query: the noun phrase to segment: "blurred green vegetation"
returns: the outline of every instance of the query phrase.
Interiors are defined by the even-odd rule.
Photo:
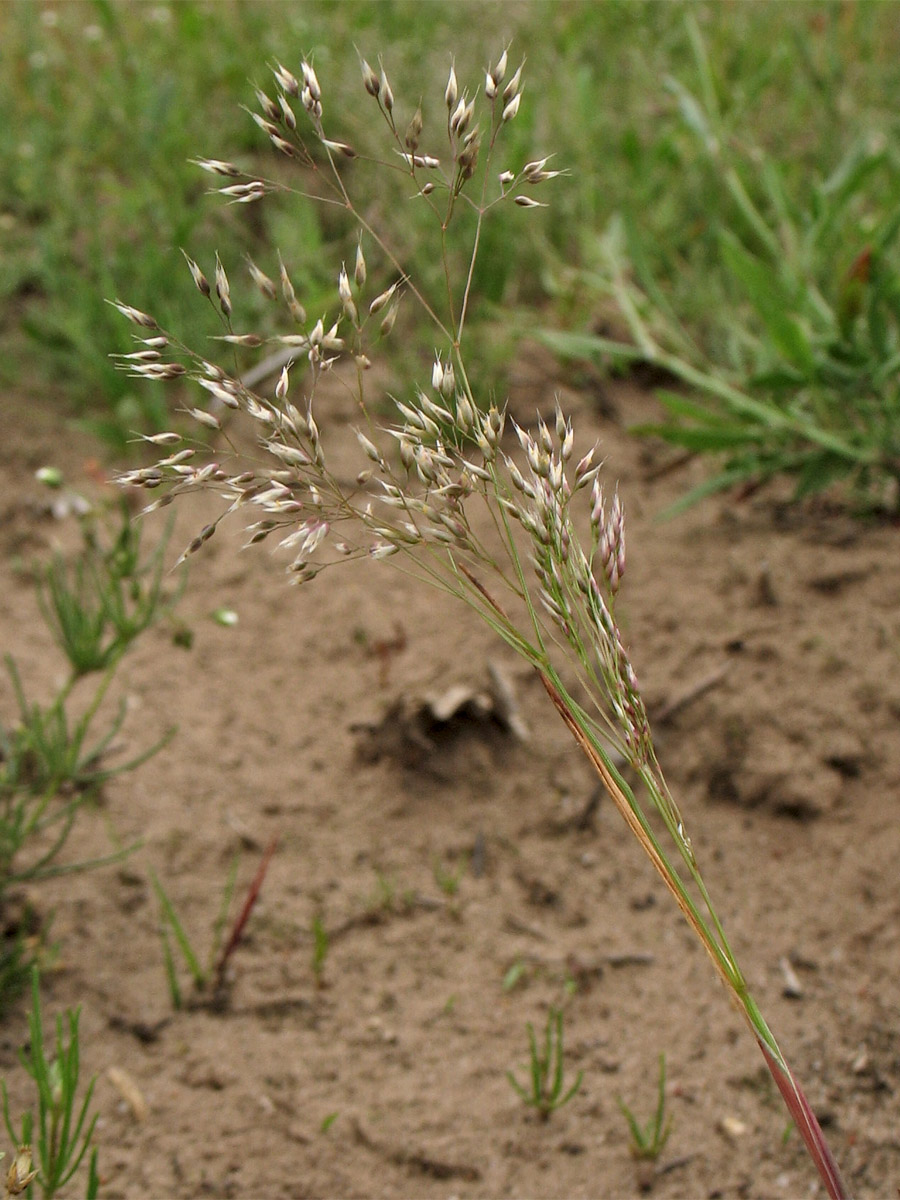
[[[266,86],[274,61],[296,71],[302,56],[311,56],[324,88],[328,131],[364,146],[377,117],[361,84],[356,50],[385,66],[403,114],[423,102],[426,150],[430,120],[444,123],[442,99],[449,63],[454,59],[462,87],[479,88],[485,66],[511,41],[511,63],[526,57],[524,100],[507,145],[515,165],[546,153],[571,174],[546,186],[547,208],[489,223],[475,283],[475,337],[481,327],[485,371],[501,370],[524,309],[542,308],[541,323],[587,329],[596,319],[604,233],[615,213],[625,212],[640,231],[643,266],[695,337],[716,340],[725,285],[717,269],[720,229],[734,222],[733,207],[691,122],[687,93],[716,111],[727,135],[779,160],[783,190],[793,196],[808,177],[825,178],[860,141],[896,142],[895,82],[900,30],[893,4],[775,3],[492,2],[442,4],[400,0],[305,0],[299,3],[182,0],[178,3],[10,0],[0,11],[0,107],[13,118],[0,125],[0,381],[45,392],[89,421],[120,451],[130,430],[166,424],[166,391],[115,370],[108,355],[130,349],[130,330],[104,301],[117,296],[155,315],[193,346],[218,329],[183,266],[181,246],[208,268],[217,250],[233,276],[248,252],[273,274],[279,248],[311,312],[332,297],[336,264],[349,253],[350,224],[290,197],[269,197],[261,204],[228,206],[206,194],[211,180],[188,161],[198,156],[230,159],[272,175],[289,170],[240,106],[253,106],[253,85]],[[423,215],[381,182],[367,196],[365,166],[355,166],[357,194],[426,283],[440,273]],[[267,332],[262,304],[241,288],[241,325]],[[686,14],[697,24],[714,73],[699,68]],[[763,181],[750,178],[750,199],[764,204]],[[428,345],[429,329],[404,341]]]

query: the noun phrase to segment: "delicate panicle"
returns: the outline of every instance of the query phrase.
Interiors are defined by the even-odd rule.
[[[247,546],[267,540],[286,557],[289,582],[303,585],[340,560],[401,558],[403,568],[468,599],[495,630],[537,669],[550,697],[653,861],[751,1023],[782,1091],[792,1082],[793,1114],[811,1123],[778,1049],[752,1001],[707,897],[688,836],[656,761],[646,710],[616,616],[616,602],[625,568],[625,521],[618,492],[604,498],[598,446],[592,447],[573,467],[575,430],[557,403],[553,419],[538,418],[529,431],[512,422],[518,445],[504,441],[506,410],[474,394],[464,337],[483,225],[499,202],[527,209],[542,207],[527,191],[559,176],[547,156],[530,158],[520,170],[498,170],[501,145],[522,105],[522,65],[508,78],[508,48],[484,75],[483,95],[462,92],[452,62],[443,95],[446,112],[444,161],[426,150],[422,107],[398,129],[392,90],[382,63],[378,73],[360,56],[363,85],[376,102],[394,153],[400,155],[400,181],[438,221],[444,288],[409,277],[377,225],[382,202],[362,213],[352,195],[354,146],[325,134],[320,83],[311,62],[303,61],[299,79],[278,62],[272,69],[277,93],[256,89],[255,123],[280,153],[304,164],[298,190],[352,218],[376,248],[370,272],[359,241],[352,270],[341,265],[329,310],[310,325],[282,259],[274,281],[247,258],[250,279],[268,301],[282,300],[297,327],[270,337],[278,352],[235,377],[160,328],[152,316],[117,299],[113,306],[140,331],[133,352],[113,357],[118,368],[147,380],[179,380],[202,398],[197,404],[182,399],[178,409],[202,429],[202,437],[169,432],[142,436],[160,460],[120,475],[122,485],[162,493],[143,510],[154,511],[180,495],[207,491],[220,499],[222,511],[190,541],[181,559],[198,552],[229,513],[247,518]],[[430,379],[408,385],[395,405],[394,427],[378,429],[367,396],[370,356],[395,323],[402,293],[421,301],[438,332]],[[311,405],[322,375],[341,357],[350,368],[340,381],[352,390],[367,431],[357,430],[360,470],[333,472]],[[194,284],[220,308],[225,327],[212,341],[244,349],[260,348],[261,335],[233,331],[230,283],[218,255],[212,280],[184,253]],[[215,189],[230,203],[252,203],[285,185],[248,176],[228,160],[199,158],[195,165],[218,178]],[[475,231],[467,275],[458,287],[445,237],[448,225],[464,209]],[[640,778],[664,830],[622,780],[605,748],[607,734]],[[244,462],[228,427],[234,413],[256,432],[256,452]],[[595,709],[565,691],[564,677],[576,678]],[[483,187],[463,193],[484,157]],[[487,508],[489,521],[469,523],[476,503]],[[289,399],[292,386],[305,391],[303,410]],[[369,286],[382,261],[388,273]],[[365,149],[366,165],[383,159]]]

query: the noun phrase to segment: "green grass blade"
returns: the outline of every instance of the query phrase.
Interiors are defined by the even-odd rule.
[[[156,874],[151,870],[151,881],[164,914],[171,928],[193,980],[198,987],[203,986],[207,977],[206,973],[201,966],[172,902],[164,890]]]

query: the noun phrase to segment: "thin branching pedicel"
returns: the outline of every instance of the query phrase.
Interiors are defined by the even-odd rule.
[[[619,496],[603,494],[597,447],[576,460],[573,426],[561,411],[529,432],[510,423],[519,447],[505,437],[505,410],[479,403],[468,381],[464,336],[484,222],[503,203],[523,210],[517,221],[540,204],[531,192],[560,174],[542,156],[517,167],[499,162],[504,132],[519,113],[522,97],[522,67],[509,76],[507,51],[487,71],[479,92],[462,88],[452,65],[443,91],[441,144],[436,146],[420,105],[404,116],[385,72],[361,60],[363,84],[386,128],[390,153],[379,160],[326,129],[326,107],[315,69],[304,61],[299,79],[279,63],[274,69],[275,97],[259,91],[254,119],[278,152],[300,163],[307,184],[302,194],[342,208],[355,217],[361,234],[350,269],[343,263],[336,275],[334,314],[307,318],[286,265],[278,259],[279,286],[254,263],[249,264],[253,284],[273,303],[284,302],[294,331],[271,340],[287,360],[270,395],[253,392],[239,377],[185,346],[151,316],[118,301],[115,307],[139,329],[137,350],[120,361],[131,374],[163,380],[188,377],[207,395],[203,404],[184,411],[218,446],[216,457],[176,431],[146,438],[166,452],[155,465],[129,472],[120,480],[129,486],[166,490],[146,507],[152,510],[187,492],[213,491],[224,501],[222,514],[196,534],[182,557],[196,553],[214,534],[222,517],[243,509],[250,546],[268,540],[287,555],[290,580],[303,585],[340,561],[382,557],[468,602],[503,639],[537,669],[555,706],[668,887],[750,1025],[832,1196],[846,1195],[817,1123],[750,993],[710,901],[681,815],[668,789],[656,757],[644,702],[614,612],[625,565],[624,518]],[[437,303],[404,268],[401,255],[355,204],[343,170],[353,159],[355,170],[372,165],[408,179],[410,203],[427,205],[435,218],[446,295]],[[438,342],[429,382],[396,400],[396,420],[387,430],[376,427],[366,393],[367,371],[381,339],[390,335],[402,298],[411,296],[432,320]],[[313,410],[318,383],[339,359],[348,364],[360,415],[360,472],[350,488],[332,471]],[[187,260],[195,285],[219,315],[225,345],[254,349],[263,343],[258,334],[236,330],[227,267],[217,259],[212,284],[193,260]],[[247,176],[228,161],[203,159],[200,167],[230,181],[218,189],[230,202],[252,203],[283,186],[271,180]],[[446,231],[464,210],[474,216],[471,255],[461,284],[451,270]],[[257,425],[261,459],[242,459],[229,435],[230,410],[238,410]],[[641,803],[614,765],[611,744],[637,772],[650,803]],[[376,284],[365,258],[371,243],[388,273]],[[562,668],[577,672],[580,688],[563,685]],[[485,513],[492,533],[484,541],[479,531]],[[302,397],[295,380],[305,370]]]

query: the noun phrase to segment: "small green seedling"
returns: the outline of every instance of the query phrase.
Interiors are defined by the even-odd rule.
[[[527,1087],[521,1085],[511,1071],[507,1071],[507,1077],[512,1087],[527,1105],[536,1109],[542,1120],[547,1121],[552,1112],[568,1103],[580,1089],[583,1078],[583,1071],[579,1071],[574,1083],[565,1091],[563,1081],[563,1010],[550,1007],[544,1038],[543,1054],[539,1049],[533,1025],[529,1022],[527,1026],[530,1051],[530,1079]]]
[[[265,852],[257,873],[249,887],[243,904],[223,945],[223,934],[236,883],[238,859],[233,860],[224,888],[218,916],[215,922],[212,945],[206,964],[202,963],[194,948],[171,900],[154,872],[150,872],[152,884],[157,895],[161,911],[160,933],[167,979],[173,1008],[179,1010],[186,1006],[179,979],[170,934],[177,945],[191,978],[195,994],[190,1004],[218,1008],[227,1005],[226,968],[241,939],[247,922],[259,896],[277,841],[273,840]]]
[[[162,584],[164,560],[172,525],[153,552],[142,561],[139,526],[131,521],[126,504],[120,505],[118,526],[106,540],[101,537],[96,519],[82,521],[83,545],[74,562],[69,564],[58,554],[43,572],[38,596],[46,624],[69,662],[75,678],[112,667],[140,634],[170,611],[179,595],[170,601],[163,594]],[[183,572],[179,592],[186,579]]]
[[[662,1151],[669,1137],[672,1126],[672,1118],[665,1115],[666,1098],[665,1089],[666,1078],[665,1055],[660,1055],[660,1060],[657,1106],[653,1117],[643,1126],[638,1122],[630,1108],[619,1097],[618,1104],[628,1124],[631,1140],[631,1152],[634,1158],[641,1161],[655,1161]]]
[[[31,1111],[23,1114],[20,1132],[15,1129],[10,1117],[9,1100],[5,1082],[1,1083],[6,1130],[17,1151],[7,1178],[7,1195],[14,1195],[27,1190],[31,1197],[34,1182],[41,1188],[45,1200],[49,1200],[72,1179],[89,1149],[98,1115],[86,1121],[96,1079],[91,1080],[80,1106],[76,1105],[79,1070],[79,1010],[67,1010],[65,1020],[68,1025],[68,1042],[65,1035],[63,1017],[57,1017],[55,1057],[48,1057],[45,1049],[40,1004],[38,970],[32,970],[32,1007],[29,1016],[29,1050],[19,1052],[22,1065],[35,1082],[38,1096],[38,1115],[36,1125]],[[86,1192],[87,1200],[92,1200],[98,1194],[97,1151],[95,1147],[90,1154]]]
[[[433,862],[433,870],[435,881],[442,892],[447,896],[452,898],[458,894],[461,882],[468,866],[468,857],[464,855],[455,871],[445,866],[437,856]]]
[[[502,985],[504,992],[509,992],[515,989],[520,983],[524,985],[527,981],[527,973],[528,969],[523,959],[519,956],[510,966],[506,971],[503,978]]]
[[[112,777],[135,769],[157,753],[175,734],[172,728],[150,747],[126,762],[109,768],[101,765],[110,745],[121,729],[126,715],[126,703],[122,701],[116,716],[107,730],[92,745],[88,744],[89,731],[115,673],[115,664],[108,668],[87,708],[79,719],[72,721],[67,711],[68,685],[60,691],[50,705],[44,707],[27,699],[15,662],[8,654],[5,660],[19,710],[19,725],[7,730],[0,725],[0,744],[3,750],[3,760],[0,764],[0,797],[25,789],[32,795],[45,794],[48,799],[62,790],[82,794],[96,788]]]

